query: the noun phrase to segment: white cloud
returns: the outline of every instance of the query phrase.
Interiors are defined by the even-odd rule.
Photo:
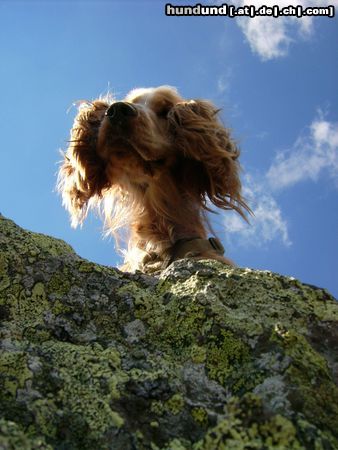
[[[328,173],[337,183],[338,175],[338,123],[330,122],[322,118],[313,121],[309,128],[309,134],[298,139],[295,143],[292,148],[278,153],[270,168],[267,173],[267,181],[272,189],[282,189],[308,179],[315,181],[323,174]]]
[[[275,197],[276,191],[291,187],[295,184],[307,179],[315,181],[327,173],[336,183],[338,188],[338,124],[325,120],[320,113],[318,118],[311,123],[307,134],[297,139],[292,148],[279,153],[264,176],[252,176],[246,175],[243,180],[243,194],[254,213],[249,225],[235,213],[228,213],[224,215],[224,224],[227,233],[226,238],[230,245],[235,239],[236,245],[255,246],[260,247],[278,238],[286,247],[292,244],[289,236],[287,220],[283,216],[281,209]]]
[[[264,181],[258,181],[247,175],[244,179],[243,186],[243,194],[254,213],[254,216],[250,218],[250,224],[245,223],[236,213],[226,213],[224,221],[227,234],[227,239],[231,242],[235,237],[236,243],[248,246],[255,246],[259,247],[278,238],[287,246],[292,245],[288,235],[288,228],[286,220],[283,219],[281,210],[273,196],[266,189]]]
[[[312,17],[304,17],[300,18],[292,17],[281,17],[277,18],[271,17],[264,16],[251,18],[243,17],[236,20],[242,30],[253,52],[257,53],[263,61],[284,56],[288,53],[288,50],[291,43],[298,39],[304,39],[310,36],[313,32],[314,22]],[[250,5],[254,5],[256,9],[263,5],[270,6],[277,5],[281,7],[301,5],[305,7],[325,6],[329,4],[338,6],[338,0],[331,0],[328,3],[322,0],[241,0],[233,2],[237,6]]]

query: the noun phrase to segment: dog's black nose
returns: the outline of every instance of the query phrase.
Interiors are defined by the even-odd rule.
[[[109,118],[111,122],[121,122],[131,117],[134,117],[138,115],[137,110],[132,104],[124,102],[115,102],[108,108],[105,114]]]

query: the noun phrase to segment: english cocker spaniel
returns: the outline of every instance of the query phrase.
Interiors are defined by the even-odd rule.
[[[58,189],[62,194],[63,204],[70,213],[72,226],[80,225],[91,207],[98,207],[102,213],[107,232],[112,233],[119,246],[121,235],[116,231],[125,230],[124,236],[128,242],[123,270],[133,270],[164,269],[174,260],[189,257],[218,260],[228,264],[233,263],[223,256],[224,250],[220,241],[215,237],[207,238],[207,230],[211,230],[206,215],[212,205],[225,210],[236,210],[244,219],[250,210],[242,197],[239,176],[238,149],[229,132],[218,119],[219,110],[211,102],[203,100],[185,100],[173,87],[161,86],[157,88],[133,89],[121,102],[109,96],[89,102],[81,102],[72,128],[70,142],[58,174]]]

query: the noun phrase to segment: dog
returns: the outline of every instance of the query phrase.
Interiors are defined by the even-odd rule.
[[[162,270],[175,260],[190,257],[201,259],[214,259],[233,266],[233,262],[223,256],[224,250],[220,240],[215,237],[207,238],[207,231],[211,231],[207,216],[213,205],[224,210],[234,210],[245,219],[251,211],[241,194],[239,150],[228,129],[223,126],[218,117],[220,111],[209,100],[185,100],[174,87],[161,86],[156,88],[143,88],[131,90],[122,102],[109,95],[90,102],[81,102],[72,129],[68,148],[63,157],[58,176],[58,190],[62,194],[63,204],[70,214],[73,228],[82,223],[91,208],[97,207],[102,214],[107,233],[113,234],[120,248],[121,233],[117,230],[124,230],[124,237],[128,244],[122,270],[129,271],[139,270],[147,272],[147,266]]]

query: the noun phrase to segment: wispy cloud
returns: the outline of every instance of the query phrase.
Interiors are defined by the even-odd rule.
[[[232,76],[232,70],[228,67],[219,77],[217,81],[217,90],[219,94],[227,94],[230,89],[231,80]]]
[[[266,189],[264,180],[255,179],[248,175],[244,177],[243,188],[243,194],[247,201],[253,211],[254,215],[250,220],[250,224],[245,223],[237,214],[233,213],[225,215],[224,223],[227,233],[227,239],[231,242],[235,239],[237,244],[248,246],[253,246],[260,247],[276,239],[281,240],[284,245],[288,246],[292,245],[288,233],[288,226],[286,221],[282,216],[281,210],[272,194]]]
[[[289,187],[299,182],[309,179],[315,181],[322,175],[326,173],[336,181],[338,178],[338,123],[329,122],[323,118],[319,118],[314,120],[310,126],[308,134],[299,138],[291,148],[278,153],[267,173],[267,180],[271,188],[275,190]]]
[[[294,17],[281,17],[277,18],[271,17],[264,16],[252,18],[244,17],[237,19],[238,24],[242,30],[253,52],[257,53],[262,60],[269,60],[287,55],[290,44],[300,39],[305,39],[312,35],[314,28],[314,19],[311,17],[298,18]],[[241,0],[234,2],[236,6],[241,5],[253,5],[257,8],[263,5],[269,6],[278,5],[281,7],[292,5],[301,5],[304,7],[313,6],[323,6],[323,0]],[[338,0],[333,0],[328,3],[338,6]]]

